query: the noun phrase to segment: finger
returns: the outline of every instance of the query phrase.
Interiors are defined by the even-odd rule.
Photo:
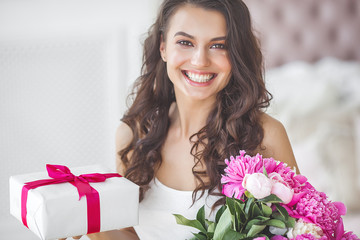
[[[74,236],[73,239],[79,239],[83,236],[79,235],[81,236]]]
[[[60,240],[66,240],[66,238],[59,238],[61,239],[57,239]]]

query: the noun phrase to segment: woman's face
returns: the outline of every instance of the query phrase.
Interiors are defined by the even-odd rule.
[[[167,72],[170,79],[173,83],[177,98],[182,97],[193,100],[211,100],[215,101],[216,95],[221,90],[228,84],[231,74],[231,66],[226,46],[225,38],[227,30],[225,18],[220,12],[208,10],[190,5],[185,5],[176,11],[170,20],[165,38],[160,45],[160,49],[162,57],[167,63]]]

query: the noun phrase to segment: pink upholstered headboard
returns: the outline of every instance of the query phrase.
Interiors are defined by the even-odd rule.
[[[301,60],[313,62],[327,56],[335,57],[344,60],[355,60],[360,61],[360,0],[244,0],[248,6],[252,15],[254,27],[261,41],[262,48],[265,58],[265,64],[266,68],[272,68],[294,60]]]

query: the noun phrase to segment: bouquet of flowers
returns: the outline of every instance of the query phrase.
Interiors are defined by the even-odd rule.
[[[359,239],[353,232],[345,232],[341,216],[346,214],[346,207],[342,202],[331,202],[324,193],[318,191],[308,182],[306,177],[299,175],[284,163],[277,161],[272,158],[264,158],[260,155],[252,156],[246,155],[245,151],[240,151],[240,155],[225,160],[227,166],[221,180],[223,187],[222,192],[226,197],[226,204],[217,211],[214,222],[205,218],[204,206],[198,211],[196,219],[190,220],[180,215],[174,215],[178,224],[194,227],[200,231],[194,234],[194,239],[203,240],[211,239],[218,240],[234,239],[279,240],[291,239],[298,240],[309,239],[307,240],[320,239],[338,240]]]

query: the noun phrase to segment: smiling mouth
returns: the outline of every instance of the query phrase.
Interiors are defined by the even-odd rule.
[[[212,80],[218,74],[212,73],[200,74],[187,71],[182,71],[183,74],[190,80],[197,83],[206,83]]]

